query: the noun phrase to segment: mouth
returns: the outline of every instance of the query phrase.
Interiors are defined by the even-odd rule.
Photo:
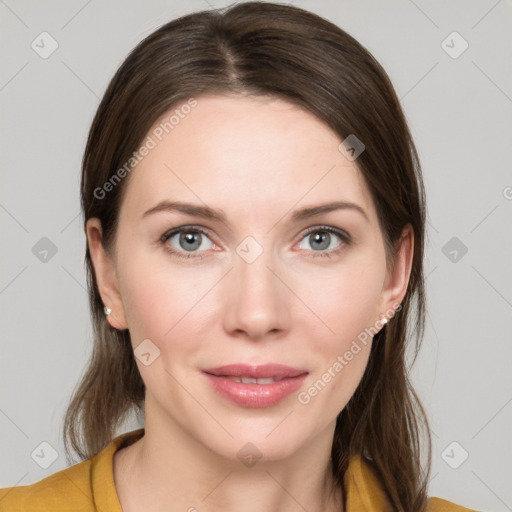
[[[309,371],[279,364],[269,364],[258,366],[253,366],[245,364],[234,364],[220,367],[204,369],[203,372],[214,389],[222,396],[238,406],[249,408],[260,408],[275,405],[298,389],[302,384]]]

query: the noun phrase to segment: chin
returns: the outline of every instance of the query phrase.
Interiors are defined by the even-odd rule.
[[[306,440],[302,431],[300,440],[290,428],[278,426],[282,420],[267,422],[259,427],[253,425],[246,428],[227,428],[232,438],[224,431],[216,435],[215,440],[212,435],[207,439],[202,440],[210,450],[223,458],[237,462],[241,462],[249,468],[257,463],[283,460],[288,458],[298,451]]]

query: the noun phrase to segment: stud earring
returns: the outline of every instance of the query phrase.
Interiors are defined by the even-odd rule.
[[[104,312],[105,316],[108,316],[112,311],[110,307],[109,309],[106,305],[104,308]]]
[[[381,323],[384,325],[388,323],[388,319],[385,317],[384,316],[381,320]]]

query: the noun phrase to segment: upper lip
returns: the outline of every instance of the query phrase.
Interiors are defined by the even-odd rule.
[[[204,369],[203,372],[218,376],[225,376],[246,377],[259,379],[260,378],[268,378],[281,379],[294,377],[308,373],[307,370],[295,368],[280,364],[267,364],[258,366],[247,364],[231,364],[222,366]]]

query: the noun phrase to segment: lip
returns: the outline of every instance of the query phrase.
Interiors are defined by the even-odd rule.
[[[300,388],[309,372],[283,365],[271,364],[256,366],[241,364],[234,364],[202,370],[210,384],[220,395],[241,407],[252,408],[261,408],[273,406]],[[236,382],[228,377],[269,378],[280,379],[275,382],[265,384]]]

